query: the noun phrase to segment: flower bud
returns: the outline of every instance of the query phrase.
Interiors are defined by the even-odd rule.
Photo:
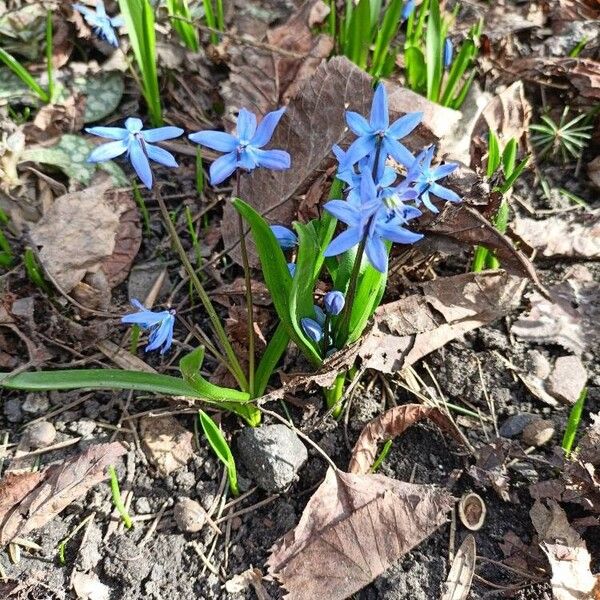
[[[409,18],[409,17],[413,12],[415,8],[415,0],[407,0],[407,1],[404,5],[402,11],[402,20],[405,20]]]
[[[290,274],[292,278],[294,278],[296,270],[296,264],[294,263],[288,263],[287,266]]]
[[[341,291],[334,290],[326,294],[324,298],[324,307],[326,312],[331,316],[335,316],[341,313],[344,307],[345,303],[345,298]]]
[[[323,326],[325,324],[326,318],[325,312],[324,312],[322,308],[316,305],[313,305],[313,306],[315,313],[315,319],[319,325]]]
[[[277,225],[272,225],[271,229],[277,240],[277,241],[281,248],[285,250],[290,249],[296,246],[298,242],[297,236],[294,232],[287,228],[283,226]]]
[[[310,318],[301,318],[301,325],[304,332],[312,341],[316,342],[320,342],[323,336],[323,331],[321,326],[314,320]]]
[[[448,69],[452,63],[453,55],[454,50],[452,42],[449,38],[446,38],[444,42],[444,50],[443,55],[444,69]]]

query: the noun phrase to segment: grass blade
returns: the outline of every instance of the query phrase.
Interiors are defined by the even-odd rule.
[[[378,31],[376,38],[372,61],[371,74],[376,78],[380,77],[386,62],[386,59],[390,52],[390,46],[397,33],[401,23],[401,15],[403,4],[403,0],[392,0],[386,9],[381,27]]]
[[[427,99],[437,102],[439,97],[441,83],[443,72],[443,39],[442,24],[439,4],[439,0],[431,0],[427,22],[425,60],[427,73]]]
[[[561,445],[567,456],[570,454],[581,419],[583,409],[587,395],[587,387],[584,387],[578,399],[571,409]]]
[[[0,60],[16,75],[20,78],[22,82],[30,88],[43,102],[48,103],[50,100],[48,93],[44,90],[25,68],[10,54],[0,47]]]

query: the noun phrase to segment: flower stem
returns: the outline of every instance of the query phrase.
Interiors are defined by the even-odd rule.
[[[248,335],[248,390],[251,396],[254,397],[255,363],[255,343],[254,326],[253,305],[252,284],[250,268],[245,237],[244,227],[242,215],[238,211],[238,224],[240,243],[240,247],[244,272],[245,282],[245,296],[247,313]],[[240,197],[240,172],[238,168],[236,172],[236,197]]]
[[[221,346],[227,358],[227,367],[234,377],[243,391],[248,391],[249,389],[247,380],[220,320],[212,304],[210,299],[187,256],[175,227],[171,219],[167,208],[157,188],[155,195],[165,224],[183,265],[194,286],[203,305],[208,315]]]

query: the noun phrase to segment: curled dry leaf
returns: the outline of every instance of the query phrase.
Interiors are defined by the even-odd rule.
[[[45,525],[75,500],[82,496],[94,486],[107,478],[107,467],[116,462],[117,458],[125,454],[125,448],[119,443],[92,445],[82,453],[60,464],[35,473],[9,474],[0,481],[0,546],[4,546],[18,536],[25,536],[30,532]]]
[[[511,228],[515,235],[525,242],[530,248],[535,249],[544,257],[563,256],[574,258],[600,259],[600,215],[586,215],[583,219],[567,218],[556,216],[541,220],[526,218],[516,218],[511,223]]]
[[[349,473],[368,474],[377,455],[378,444],[397,437],[414,424],[424,419],[430,420],[438,425],[442,429],[450,433],[460,444],[463,440],[451,420],[439,409],[418,404],[407,404],[390,409],[368,423],[363,429],[352,451],[348,469]]]
[[[464,540],[454,558],[449,574],[445,583],[441,600],[467,600],[471,585],[476,563],[476,544],[475,539],[472,534],[468,534]]]
[[[511,276],[502,271],[491,271],[478,274],[470,273],[433,280],[419,285],[417,293],[395,302],[380,306],[375,313],[373,327],[365,337],[359,349],[359,356],[364,359],[362,365],[388,374],[415,363],[419,359],[465,333],[496,320],[518,305],[525,282],[522,278]]]
[[[536,501],[530,512],[531,519],[540,539],[541,546],[549,560],[552,571],[551,585],[555,600],[592,600],[600,597],[600,583],[597,577],[592,574],[590,569],[591,557],[584,541],[569,523],[565,512],[555,501],[549,500],[547,507],[541,501]]]
[[[232,578],[225,582],[225,589],[228,593],[233,594],[240,593],[252,586],[258,599],[259,600],[271,600],[271,596],[267,592],[262,583],[263,576],[261,571],[256,568],[249,568],[243,572],[235,575]]]
[[[452,507],[453,499],[447,491],[433,486],[405,483],[379,475],[361,475],[344,473],[330,468],[324,481],[308,502],[297,527],[275,543],[268,561],[269,573],[278,579],[288,591],[286,598],[296,600],[313,600],[317,598],[340,600],[347,598],[371,582],[395,561],[424,540],[446,521],[446,514]]]

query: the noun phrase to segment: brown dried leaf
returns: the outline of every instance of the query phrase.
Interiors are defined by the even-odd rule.
[[[107,478],[106,466],[116,463],[116,459],[126,452],[124,447],[119,443],[92,445],[82,453],[58,465],[36,473],[28,473],[20,475],[7,475],[0,483],[0,546],[4,546],[18,536],[23,536],[45,525],[75,500],[82,496],[94,486]]]
[[[193,434],[182,426],[174,417],[168,415],[163,417],[143,417],[140,422],[140,434],[143,447],[149,458],[164,476],[186,465],[194,454],[193,439]]]
[[[378,444],[397,437],[414,424],[424,419],[429,419],[448,432],[461,444],[463,440],[451,420],[439,409],[418,404],[407,404],[390,409],[368,423],[363,429],[353,448],[348,469],[349,473],[368,474],[377,455]]]
[[[548,558],[552,569],[552,577],[551,582],[554,599],[559,600],[590,600],[600,597],[600,583],[590,570],[591,557],[585,543],[578,533],[572,528],[563,509],[555,501],[549,500],[547,508],[541,501],[536,501],[530,512],[531,519],[540,539],[541,546]]]
[[[391,564],[425,539],[446,521],[446,514],[452,507],[453,499],[447,491],[433,486],[405,483],[379,475],[361,475],[344,473],[330,468],[324,481],[309,501],[297,527],[277,541],[267,562],[270,574],[276,577],[289,592],[286,598],[297,600],[313,600],[318,597],[333,600],[345,599],[368,584],[387,569]]]
[[[574,21],[581,21],[588,20],[592,21],[600,19],[600,6],[596,0],[558,0],[553,4],[552,19],[555,30],[560,30],[565,26]]]
[[[444,586],[444,591],[441,600],[467,600],[470,589],[475,568],[476,558],[476,545],[474,535],[467,535],[454,558],[451,568]]]
[[[576,219],[556,216],[541,220],[526,218],[515,218],[511,223],[511,230],[531,248],[537,250],[545,257],[562,256],[593,259],[600,258],[600,215],[585,215],[583,223]]]
[[[78,132],[83,128],[84,120],[85,105],[86,101],[84,95],[75,93],[63,102],[59,104],[49,104],[42,107],[36,115],[33,123],[27,125],[23,128],[29,142],[33,141],[48,144],[53,140],[59,138],[62,134]]]
[[[482,487],[486,488],[491,486],[505,502],[509,500],[509,479],[506,464],[511,447],[514,443],[509,440],[501,438],[497,438],[491,442],[483,445],[478,448],[476,458],[476,463],[470,467],[469,473]]]
[[[389,374],[414,363],[419,359],[465,333],[499,318],[518,305],[525,281],[501,271],[492,271],[477,274],[471,273],[438,279],[418,285],[419,292],[395,302],[380,306],[375,313],[373,328],[365,337],[358,354],[363,358],[363,365]]]

